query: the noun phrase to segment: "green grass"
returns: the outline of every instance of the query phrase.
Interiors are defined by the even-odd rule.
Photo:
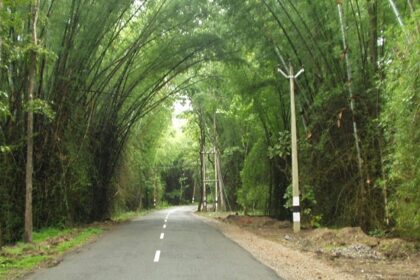
[[[69,234],[75,231],[76,229],[69,229],[49,228],[45,228],[47,229],[43,229],[38,232],[34,232],[33,235],[33,239],[34,243],[37,243],[45,241],[51,238],[63,236],[67,234]]]
[[[139,217],[143,216],[151,212],[149,211],[151,210],[144,210],[140,211],[132,211],[115,214],[112,218],[113,221],[118,222],[123,222]]]
[[[57,246],[57,252],[64,252],[70,249],[79,246],[80,244],[84,244],[87,241],[93,236],[100,235],[103,231],[103,229],[97,228],[89,228],[84,230],[74,238],[68,241],[66,241]]]
[[[64,229],[54,228],[49,228],[33,233],[33,243],[31,244],[20,242],[12,246],[6,246],[0,249],[0,280],[9,279],[15,279],[34,269],[44,263],[52,260],[72,249],[81,246],[96,236],[102,233],[103,229],[99,227],[90,227],[86,228],[68,228]]]

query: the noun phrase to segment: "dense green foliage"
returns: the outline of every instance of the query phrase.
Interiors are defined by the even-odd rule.
[[[160,169],[164,163],[159,160],[160,139],[167,129],[170,122],[171,113],[169,109],[162,105],[160,109],[142,119],[133,129],[127,142],[118,169],[118,174],[116,182],[117,190],[114,208],[115,212],[136,211],[145,208],[150,208],[154,205],[154,200],[161,202],[164,190],[164,186],[160,176]]]
[[[383,120],[387,138],[389,173],[389,181],[393,186],[394,197],[392,203],[392,210],[397,223],[398,230],[408,236],[420,238],[420,194],[419,190],[420,182],[420,151],[419,147],[420,139],[420,91],[420,49],[418,45],[418,38],[414,35],[409,35],[409,39],[413,44],[406,44],[407,36],[403,33],[398,31],[397,39],[394,45],[393,61],[387,69],[386,92],[386,99]],[[417,34],[419,13],[417,12],[409,26],[410,34]]]
[[[399,233],[418,238],[420,221],[419,200],[419,35],[418,13],[414,1],[394,0],[403,20],[401,26],[388,2],[375,0],[311,1],[250,0],[242,1],[219,0],[87,1],[42,1],[38,27],[39,45],[31,43],[29,31],[31,0],[0,0],[0,230],[0,241],[15,241],[22,235],[25,192],[26,112],[35,112],[34,145],[34,223],[36,228],[52,225],[82,223],[109,218],[113,212],[134,211],[168,201],[174,204],[189,202],[193,196],[203,203],[202,163],[206,163],[211,171],[217,160],[210,155],[201,158],[201,151],[218,151],[224,192],[229,208],[265,213],[284,220],[290,218],[290,187],[291,182],[289,81],[278,72],[278,67],[287,72],[288,60],[297,69],[303,66],[306,72],[295,81],[298,116],[300,182],[304,221],[309,225],[361,226],[366,230],[391,228],[395,225]],[[184,115],[189,121],[183,135],[171,128],[171,108],[177,97],[189,100],[192,109]],[[35,100],[30,105],[27,101],[30,55],[34,50],[38,56]],[[209,202],[215,197],[214,186],[206,187]]]
[[[206,11],[198,6],[206,1],[198,1],[193,5],[185,5],[184,1],[80,1],[42,1],[38,30],[39,37],[36,91],[34,104],[27,104],[27,70],[30,64],[28,51],[32,48],[27,27],[30,20],[31,0],[2,1],[0,38],[2,42],[1,51],[0,85],[2,110],[0,139],[1,153],[0,186],[0,240],[11,241],[21,238],[23,223],[25,176],[25,111],[32,105],[35,113],[34,162],[34,226],[39,227],[58,224],[87,222],[110,217],[117,191],[116,177],[118,165],[122,164],[121,157],[133,127],[145,116],[162,103],[194,81],[195,76],[186,74],[188,69],[217,55],[218,37],[196,27],[197,23],[190,19],[206,17]],[[132,202],[125,201],[119,203],[132,209]],[[140,125],[134,131],[148,127]],[[147,136],[151,142],[157,137]],[[141,144],[146,149],[149,144]]]
[[[276,71],[278,67],[287,72],[288,60],[297,68],[302,65],[306,72],[296,81],[298,110],[300,178],[303,220],[309,225],[361,226],[365,230],[396,227],[400,234],[418,237],[418,146],[418,75],[419,27],[414,4],[410,1],[396,1],[404,20],[403,27],[399,25],[396,15],[387,1],[252,1],[213,1],[221,11],[215,16],[220,23],[215,29],[226,40],[234,55],[222,65],[213,63],[205,68],[209,78],[192,93],[195,97],[197,91],[218,96],[217,123],[218,146],[222,154],[228,198],[246,208],[254,207],[259,211],[281,218],[290,217],[290,213],[284,206],[290,206],[290,192],[291,176],[289,142],[290,118],[288,81]],[[208,138],[213,138],[211,117],[215,111],[213,103],[196,97],[200,104],[193,109],[207,115],[206,120]],[[342,19],[337,6],[341,5]],[[343,48],[343,35],[346,43]]]
[[[264,141],[260,141],[255,144],[245,160],[243,169],[241,173],[242,185],[241,189],[238,192],[238,201],[243,208],[245,213],[251,212],[255,212],[255,209],[266,209],[268,200],[269,189],[270,181],[269,183],[270,176],[269,172],[268,159],[261,158],[261,154],[265,154],[267,150]]]

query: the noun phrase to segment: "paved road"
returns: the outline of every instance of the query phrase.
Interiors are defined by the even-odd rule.
[[[119,227],[106,234],[98,241],[85,247],[78,252],[66,256],[61,264],[55,267],[42,270],[28,277],[31,280],[76,280],[141,279],[161,280],[182,279],[189,279],[198,280],[205,279],[220,280],[224,279],[231,280],[235,279],[246,280],[261,280],[280,279],[273,271],[256,260],[247,252],[213,228],[192,215],[195,207],[178,207],[154,212],[142,218]]]

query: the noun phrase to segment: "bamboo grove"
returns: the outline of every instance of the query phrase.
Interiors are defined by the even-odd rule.
[[[290,156],[290,111],[288,82],[277,72],[291,64],[306,71],[296,82],[297,93],[300,175],[304,222],[311,226],[360,226],[367,231],[375,229],[394,230],[401,235],[418,238],[420,221],[419,170],[419,38],[418,12],[414,0],[324,0],[320,1],[260,0],[233,1],[229,0],[106,0],[0,0],[0,243],[18,240],[23,234],[29,151],[33,144],[33,220],[35,228],[83,223],[106,219],[118,208],[130,210],[152,206],[159,184],[160,199],[178,203],[186,202],[193,193],[199,201],[203,201],[200,169],[200,148],[213,144],[218,151],[227,207],[247,212],[264,213],[282,219],[290,219],[291,179]],[[165,132],[170,125],[171,104],[180,96],[191,101],[192,111],[185,116],[190,120],[186,130],[194,143],[170,145],[173,134]],[[187,184],[177,200],[170,196],[174,176]]]
[[[37,27],[39,43],[34,46],[27,27],[31,21],[31,13],[35,1],[4,1],[1,16],[2,60],[1,77],[2,105],[6,109],[1,121],[2,131],[2,153],[0,194],[2,199],[0,214],[2,239],[8,241],[19,238],[22,232],[25,188],[26,114],[30,111],[34,111],[34,224],[37,228],[53,224],[78,223],[104,219],[110,216],[112,201],[116,191],[113,187],[113,180],[119,158],[132,126],[170,96],[186,87],[195,78],[190,76],[173,83],[175,78],[193,66],[217,54],[211,49],[220,43],[218,38],[203,31],[189,32],[195,28],[191,18],[203,16],[195,6],[187,6],[177,1],[81,1],[40,1],[39,23]],[[34,100],[28,103],[28,73],[32,67],[36,67]],[[36,66],[31,60],[30,55],[33,51],[37,53]]]

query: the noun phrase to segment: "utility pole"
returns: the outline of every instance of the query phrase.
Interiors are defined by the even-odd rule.
[[[206,183],[206,171],[207,173],[206,166],[206,154],[205,147],[203,147],[203,149],[201,153],[202,159],[202,187],[203,187],[202,191],[203,203],[201,211],[207,212],[207,202]]]
[[[216,149],[214,145],[213,147],[208,153],[205,149],[203,153],[202,152],[203,160],[203,186],[207,186],[208,183],[210,187],[210,184],[214,183],[215,185],[214,206],[214,210],[217,211],[218,207],[218,188],[217,175],[218,177],[216,162],[214,162],[214,176],[213,180],[211,174],[208,174],[207,167],[207,157],[210,157],[213,153],[216,161]],[[203,189],[205,196],[203,199],[204,203],[203,204],[207,207],[207,196],[206,189]],[[204,207],[203,210],[204,211],[207,211],[207,208],[204,210]],[[213,172],[210,170],[209,168],[209,172]]]
[[[215,193],[215,210],[217,213],[218,209],[218,176],[217,163],[216,144],[216,113],[214,113],[213,119],[214,137],[213,144],[214,162],[214,175]]]
[[[213,146],[207,152],[205,145],[202,146],[201,151],[202,173],[203,191],[202,189],[203,199],[202,211],[207,211],[207,191],[206,187],[209,183],[209,186],[214,183],[214,206],[213,210],[217,212],[220,208],[225,209],[225,201],[223,195],[223,184],[221,172],[219,154],[217,148],[217,142],[216,119],[216,114],[214,114],[213,119],[213,125],[214,133]],[[207,169],[207,162],[211,156],[212,154],[214,159],[213,166],[213,175],[211,175],[211,168]],[[221,203],[219,206],[219,198]]]
[[[217,213],[218,209],[218,173],[216,164],[217,160],[216,148],[214,147],[213,146],[214,158],[214,175],[215,193],[215,210]]]
[[[156,207],[157,205],[157,198],[156,200],[157,194],[157,186],[156,188],[157,180],[157,175],[156,172],[154,177],[153,192],[153,207]]]
[[[292,64],[289,62],[289,75],[285,74],[279,67],[278,70],[285,78],[290,80],[290,91],[291,113],[291,135],[292,157],[292,173],[293,195],[293,229],[295,233],[299,232],[301,227],[300,222],[300,206],[299,189],[298,166],[297,141],[296,115],[295,104],[294,80],[304,72],[304,69],[301,69],[295,76]]]
[[[196,186],[196,179],[194,178],[193,190],[192,199],[192,204],[196,203],[195,202],[195,198]]]
[[[181,205],[182,203],[182,199],[183,183],[183,178],[182,176],[179,180],[180,186],[180,193],[178,205]]]
[[[222,175],[220,162],[221,162],[220,158],[220,154],[216,146],[216,160],[217,174],[218,174],[217,178],[218,182],[219,198],[220,202],[219,203],[219,210],[224,211],[226,211],[226,207],[225,194],[223,179]]]

